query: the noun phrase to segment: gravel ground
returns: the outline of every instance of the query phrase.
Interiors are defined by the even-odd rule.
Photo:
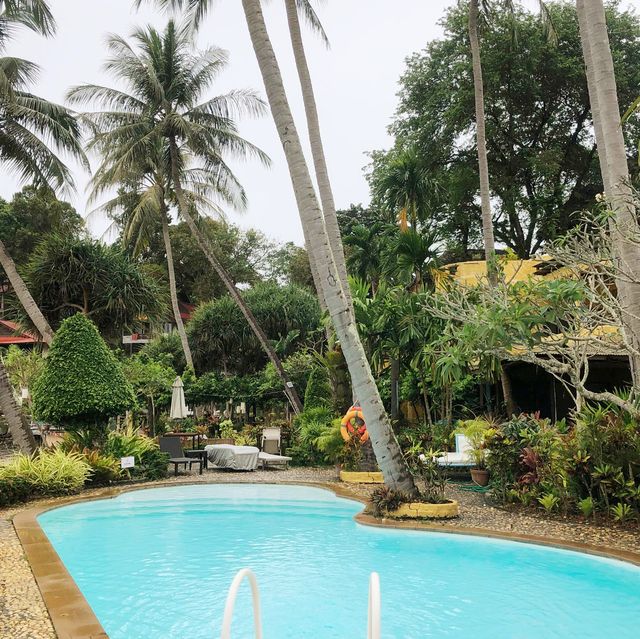
[[[466,491],[453,485],[448,488],[448,496],[460,502],[461,514],[459,518],[441,524],[443,528],[478,528],[490,531],[542,536],[562,541],[581,542],[596,546],[640,553],[640,526],[636,524],[624,526],[587,523],[578,518],[548,517],[537,511],[506,510],[492,506],[485,494]],[[12,525],[11,518],[22,509],[32,507],[39,502],[0,511],[0,639],[57,639],[49,617],[32,574]],[[168,483],[220,482],[235,483],[335,482],[337,478],[335,469],[310,469],[295,468],[287,470],[259,470],[252,473],[239,473],[211,470],[201,476],[196,473],[168,478]],[[355,497],[366,498],[372,490],[372,486],[340,484]],[[100,494],[105,489],[86,491],[85,495]]]

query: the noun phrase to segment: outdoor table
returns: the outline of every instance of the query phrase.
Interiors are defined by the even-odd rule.
[[[199,458],[202,462],[204,469],[208,469],[208,451],[201,449],[192,449],[190,450],[185,450],[183,451],[186,457],[190,457]]]
[[[197,432],[168,432],[163,435],[169,437],[177,437],[184,438],[191,437],[192,441],[192,449],[198,449],[200,445],[200,438],[203,436]],[[197,438],[197,444],[195,443]]]
[[[249,446],[238,446],[227,444],[215,444],[205,446],[208,456],[210,462],[217,467],[238,470],[255,470],[258,465],[258,456],[260,451],[257,447]]]

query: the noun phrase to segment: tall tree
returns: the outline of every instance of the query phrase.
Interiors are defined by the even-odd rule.
[[[21,179],[54,188],[73,184],[68,169],[55,152],[66,152],[86,163],[80,143],[78,126],[72,114],[64,108],[32,94],[29,89],[38,71],[38,66],[21,58],[2,56],[0,62],[0,161],[18,173]],[[51,35],[56,27],[47,2],[43,0],[4,0],[0,5],[0,52],[5,53],[8,40],[15,27],[21,25],[45,35]],[[0,240],[0,264],[6,273],[14,291],[42,335],[44,342],[50,344],[52,332],[19,275],[10,256]],[[35,449],[35,443],[24,419],[20,419],[20,414],[6,377],[4,366],[0,361],[0,402],[14,439],[24,450]]]
[[[604,7],[602,0],[577,0],[580,30],[587,69],[587,78],[603,179],[607,191],[606,195],[615,216],[612,228],[612,238],[615,257],[619,264],[617,286],[622,308],[625,338],[632,348],[631,365],[634,389],[640,389],[640,290],[640,248],[627,238],[636,236],[638,224],[633,192],[631,187],[626,151],[620,119],[617,87]]]
[[[193,358],[181,314],[177,290],[174,260],[169,228],[169,183],[163,169],[162,145],[159,139],[154,155],[149,155],[146,160],[146,167],[140,167],[140,174],[132,186],[129,175],[124,184],[118,181],[122,178],[107,159],[99,169],[93,179],[93,198],[110,186],[120,186],[119,194],[100,208],[112,214],[116,211],[122,210],[121,218],[124,222],[122,237],[123,245],[132,247],[132,252],[136,257],[148,244],[149,238],[157,226],[161,228],[169,286],[170,299],[174,320],[188,368],[194,369]]]
[[[497,272],[495,262],[495,246],[490,196],[485,123],[484,94],[484,88],[479,37],[479,25],[480,9],[479,4],[484,0],[469,0],[469,34],[472,63],[475,105],[476,131],[476,141],[479,173],[483,239],[489,281],[493,283],[497,282]]]
[[[273,117],[284,149],[303,226],[307,228],[307,234],[311,241],[311,258],[318,268],[327,306],[348,364],[355,392],[361,403],[377,459],[387,484],[406,493],[415,494],[416,488],[386,414],[340,280],[325,227],[321,208],[315,193],[293,117],[289,106],[278,63],[267,30],[259,0],[243,0],[243,6],[251,38],[266,89]]]
[[[303,14],[311,28],[321,35],[324,41],[328,44],[323,28],[309,0],[285,0],[287,18],[297,71],[301,86],[312,156],[326,231],[345,295],[349,306],[353,313],[353,304],[348,279],[345,257],[327,163],[322,140],[319,116],[310,72],[306,56],[300,23],[299,13]]]
[[[200,102],[204,93],[226,64],[226,53],[214,47],[194,53],[193,31],[186,28],[179,28],[172,19],[162,33],[151,27],[135,31],[132,36],[133,44],[118,36],[110,37],[109,48],[112,55],[106,68],[126,85],[127,91],[93,85],[78,86],[68,93],[73,102],[96,101],[110,110],[85,114],[85,119],[94,130],[93,146],[103,155],[103,163],[113,175],[129,179],[144,172],[148,158],[160,140],[164,162],[163,169],[172,188],[180,217],[186,222],[202,250],[242,312],[282,379],[285,392],[295,411],[302,411],[302,403],[287,375],[272,345],[196,223],[196,209],[220,210],[215,200],[238,206],[246,205],[246,195],[226,162],[226,156],[256,157],[265,163],[269,161],[261,151],[239,136],[233,118],[239,114],[259,115],[265,106],[251,91],[236,91]]]

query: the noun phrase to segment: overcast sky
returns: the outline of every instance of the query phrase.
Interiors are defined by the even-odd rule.
[[[451,6],[455,0],[330,0],[319,5],[318,12],[331,41],[331,50],[326,50],[312,33],[306,32],[306,44],[319,107],[324,142],[337,207],[368,201],[368,189],[362,170],[367,163],[366,151],[388,147],[391,142],[386,130],[396,108],[398,80],[404,68],[405,57],[442,34],[438,22],[447,6]],[[104,37],[109,33],[128,35],[134,26],[151,23],[161,28],[168,18],[149,6],[137,12],[131,10],[132,0],[49,0],[58,24],[57,37],[47,40],[23,30],[10,47],[9,54],[24,57],[41,65],[42,71],[35,93],[59,103],[70,86],[86,82],[105,84],[114,82],[100,69],[105,57]],[[302,244],[302,234],[284,157],[270,114],[259,120],[241,122],[240,133],[271,155],[273,166],[268,170],[256,163],[232,165],[248,193],[250,210],[241,215],[229,210],[229,219],[245,227],[256,226],[275,239]],[[230,65],[213,88],[211,96],[235,88],[253,88],[265,93],[244,20],[240,0],[219,0],[200,32],[200,45],[214,44],[229,51]],[[301,135],[305,135],[302,102],[289,41],[282,1],[272,0],[265,10],[269,31],[282,69],[288,94]],[[81,214],[86,212],[85,188],[90,176],[76,168],[77,194],[70,198]],[[9,198],[20,186],[4,169],[0,174],[0,197]],[[640,0],[630,0],[624,4],[640,6]],[[92,230],[99,233],[100,225]]]

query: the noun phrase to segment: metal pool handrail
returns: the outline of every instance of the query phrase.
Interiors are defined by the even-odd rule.
[[[381,607],[380,584],[379,576],[377,572],[372,572],[370,576],[369,587],[368,620],[367,639],[380,639],[381,633]]]
[[[246,577],[250,584],[252,595],[254,622],[255,634],[256,639],[262,639],[262,628],[260,610],[260,598],[258,586],[256,578],[253,572],[247,568],[243,568],[235,576],[230,587],[225,606],[222,628],[221,639],[231,639],[231,626],[237,593],[242,581]]]
[[[236,598],[240,586],[245,577],[249,580],[252,593],[255,635],[256,639],[262,639],[262,628],[260,610],[260,598],[257,580],[253,572],[248,568],[242,568],[235,576],[230,587],[225,606],[222,628],[221,639],[231,639],[231,627]],[[369,587],[367,639],[380,639],[381,617],[380,608],[380,582],[378,573],[372,572],[370,576]]]

